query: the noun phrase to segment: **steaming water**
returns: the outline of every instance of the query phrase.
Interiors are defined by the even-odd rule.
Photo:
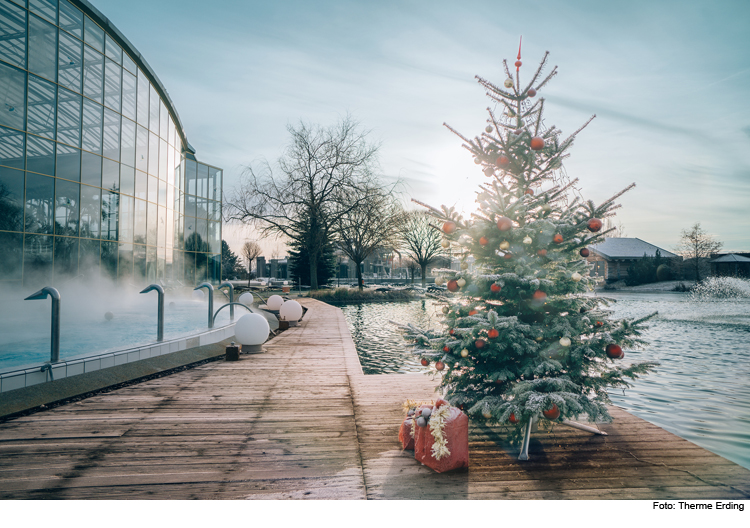
[[[136,292],[106,287],[100,291],[69,287],[61,287],[61,316],[60,359],[63,360],[125,349],[156,342],[157,332],[157,292],[140,295]],[[22,301],[34,291],[13,291],[0,294],[0,372],[14,370],[24,366],[37,365],[50,360],[50,334],[51,302],[49,298],[44,300]],[[207,301],[193,301],[188,292],[182,295],[168,291],[165,295],[165,318],[164,339],[168,340],[208,331],[208,312]],[[215,328],[229,324],[229,310],[224,308],[217,318]],[[112,321],[105,318],[106,312],[112,312]],[[216,296],[214,310],[221,305]]]
[[[614,403],[635,415],[750,469],[750,287],[748,295],[723,300],[708,293],[701,295],[670,293],[614,293],[605,295],[618,301],[611,306],[615,317],[640,317],[654,311],[660,312],[643,336],[649,341],[649,348],[641,351],[627,351],[624,361],[654,360],[661,363],[656,371],[634,382],[634,387],[625,391],[614,391],[609,395]],[[410,354],[401,335],[388,321],[393,320],[418,326],[439,326],[439,309],[431,299],[401,303],[352,305],[343,307],[365,374],[420,372],[425,370]],[[747,287],[750,283],[740,280],[739,287]]]

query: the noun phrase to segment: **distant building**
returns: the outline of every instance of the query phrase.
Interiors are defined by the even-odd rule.
[[[750,258],[741,254],[729,254],[720,256],[710,261],[711,269],[711,274],[717,276],[725,276],[742,277],[746,278],[750,277]]]
[[[628,275],[628,266],[645,257],[655,257],[658,250],[662,258],[681,261],[682,257],[673,253],[637,238],[606,238],[603,243],[589,246],[590,254],[587,260],[595,265],[591,273],[594,276],[599,276],[610,282],[624,280]]]
[[[266,262],[265,257],[260,256],[256,258],[256,278],[262,278],[268,276],[266,272]]]

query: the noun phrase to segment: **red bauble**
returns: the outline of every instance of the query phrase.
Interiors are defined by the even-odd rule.
[[[587,225],[588,229],[592,232],[597,232],[601,229],[603,224],[601,220],[596,218],[593,218],[588,221]]]
[[[523,63],[519,60],[517,60],[514,65],[518,68],[520,68],[522,64]]]
[[[601,321],[596,321],[595,326],[599,327],[603,326],[604,323]]]
[[[512,258],[512,254],[510,253],[505,253],[504,258],[506,259],[510,259]]]
[[[492,167],[486,167],[483,172],[487,177],[491,177],[494,173],[494,169],[490,168]]]
[[[495,164],[499,167],[504,169],[508,167],[510,164],[510,160],[507,156],[503,155],[501,155],[496,159]]]
[[[530,147],[531,149],[536,151],[544,149],[545,143],[543,138],[537,136],[532,138],[530,143]]]
[[[541,249],[537,251],[537,254],[540,256],[546,256],[547,254],[547,250],[545,249]]]
[[[534,97],[536,94],[537,93],[535,89],[533,88],[529,88],[529,89],[527,92],[527,93],[530,97]]]
[[[491,292],[496,293],[500,292],[501,290],[501,286],[497,284],[493,283],[490,287]]]
[[[479,312],[475,309],[471,309],[473,310],[469,311],[468,316],[472,316],[477,314]]]
[[[451,234],[455,232],[456,228],[456,224],[451,221],[449,221],[444,223],[443,228],[444,233],[449,234]]]
[[[563,238],[561,234],[555,234],[553,238],[553,242],[558,244],[563,242]]]
[[[515,129],[513,132],[514,135],[518,135],[522,134],[523,130],[524,129]]]
[[[615,344],[609,344],[606,348],[606,352],[609,358],[616,359],[620,359],[624,357],[624,353],[622,349],[619,345]]]
[[[453,280],[448,281],[447,286],[448,291],[453,292],[457,292],[460,288],[456,280],[452,279]]]
[[[533,294],[532,298],[536,301],[545,301],[547,297],[546,293],[540,290],[536,290]]]
[[[482,246],[486,246],[488,244],[488,240],[486,237],[482,236],[479,240],[479,244]]]
[[[579,253],[582,257],[587,257],[590,255],[590,251],[586,248],[582,248]]]
[[[529,188],[525,190],[524,194],[529,195],[534,195],[534,190]]]
[[[452,327],[449,331],[450,336],[451,335],[454,335],[455,331]]]
[[[511,424],[515,424],[519,423],[520,419],[516,418],[514,413],[511,413],[509,417],[509,421]]]
[[[441,371],[443,370],[445,366],[443,362],[439,361],[437,361],[435,365],[436,370]]]
[[[480,349],[484,347],[486,343],[483,339],[477,339],[475,342],[475,344],[476,348]]]
[[[509,218],[502,216],[498,218],[497,222],[497,226],[500,231],[508,231],[512,229],[512,222]]]
[[[488,331],[488,338],[493,339],[497,338],[499,336],[499,332],[498,330],[493,328]]]
[[[446,345],[445,347],[444,345],[443,351],[447,353],[450,352],[450,348]]]
[[[553,407],[544,411],[543,412],[544,417],[548,419],[549,420],[555,420],[560,417],[560,412],[556,404],[553,404]]]
[[[429,361],[427,359],[423,358],[421,360],[421,365],[423,366],[427,366],[429,365]]]

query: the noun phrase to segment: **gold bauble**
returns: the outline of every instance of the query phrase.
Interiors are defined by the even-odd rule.
[[[450,242],[446,239],[444,239],[441,243],[441,245],[442,247],[448,249],[446,248],[450,247]]]
[[[459,287],[463,288],[465,286],[466,282],[463,278],[461,278],[456,281]]]
[[[530,236],[526,236],[523,240],[523,243],[528,245],[532,243],[532,240]]]
[[[506,250],[508,249],[510,245],[508,241],[507,240],[502,242],[501,242],[499,247],[500,247],[501,250]]]
[[[461,265],[461,269],[464,270],[468,269],[469,266],[467,262],[462,262]]]
[[[571,345],[571,341],[568,337],[564,337],[559,340],[559,344],[564,347],[568,347]]]
[[[577,272],[575,272],[571,275],[571,279],[577,282],[581,280],[582,278],[581,274]]]
[[[504,86],[507,88],[512,88],[514,84],[513,79],[511,78],[507,78],[504,82]]]
[[[462,349],[460,353],[461,357],[465,357],[464,358],[468,356],[469,352],[467,349]]]

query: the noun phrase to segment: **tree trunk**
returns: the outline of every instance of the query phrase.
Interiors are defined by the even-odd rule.
[[[423,264],[421,267],[422,281],[422,286],[423,288],[426,287],[426,270],[427,264]]]
[[[310,284],[311,290],[317,290],[319,287],[318,283],[317,270],[317,252],[313,251],[311,247],[309,255],[310,255]]]
[[[354,261],[356,266],[356,272],[358,288],[361,292],[363,289],[363,281],[362,277],[361,260],[360,262]]]

